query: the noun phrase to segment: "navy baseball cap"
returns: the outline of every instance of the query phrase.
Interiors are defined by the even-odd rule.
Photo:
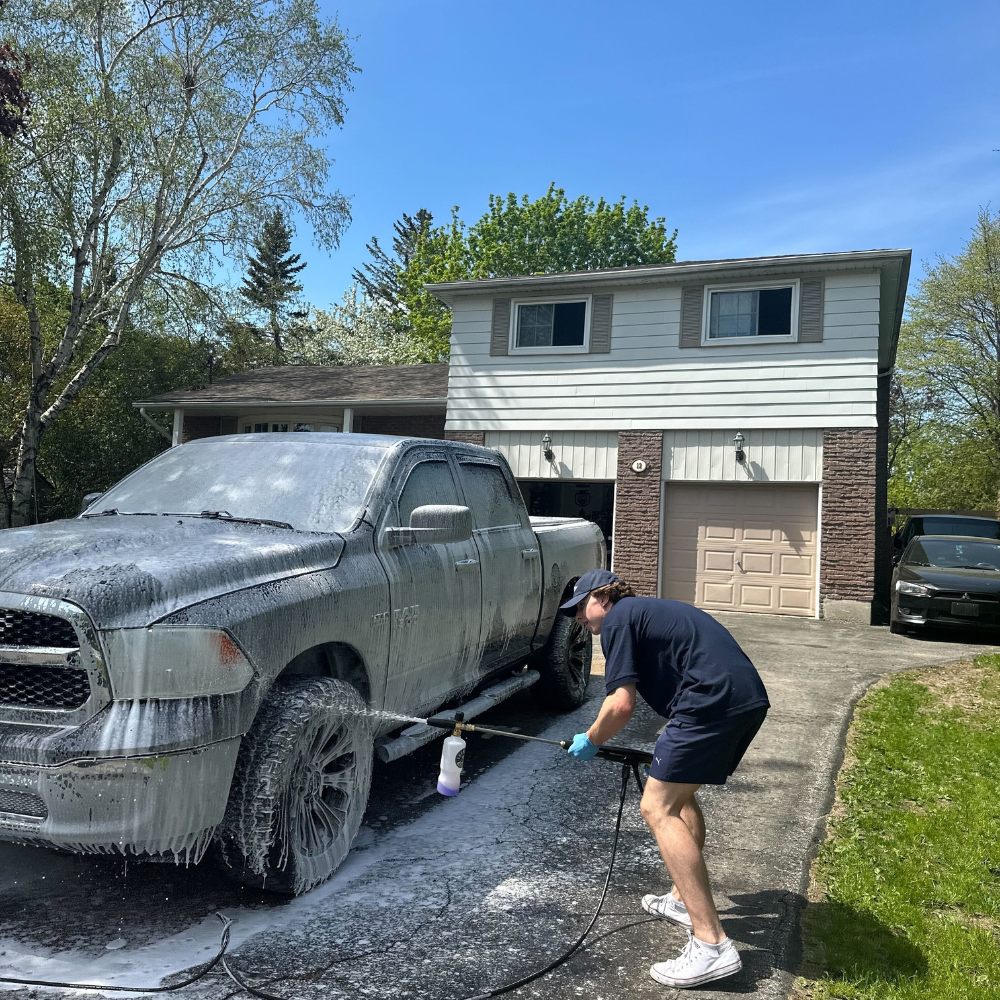
[[[568,617],[574,617],[577,605],[594,590],[608,585],[615,582],[620,582],[619,577],[610,571],[603,569],[595,569],[584,574],[578,579],[575,585],[572,597],[560,606],[560,611]]]

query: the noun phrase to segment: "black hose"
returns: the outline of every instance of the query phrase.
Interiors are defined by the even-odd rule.
[[[545,967],[519,979],[484,992],[466,996],[460,1000],[488,1000],[513,991],[547,975],[565,963],[578,951],[598,920],[605,901],[614,867],[630,773],[634,774],[636,783],[641,795],[643,788],[637,764],[623,763],[621,774],[621,791],[608,871],[598,905],[586,929],[564,953]],[[242,989],[261,1000],[289,1000],[289,998],[270,993],[252,986],[231,968],[226,959],[221,957],[222,966],[231,979]]]

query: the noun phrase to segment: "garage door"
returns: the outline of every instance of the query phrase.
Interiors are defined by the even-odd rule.
[[[670,484],[666,485],[662,595],[708,609],[759,612],[807,616],[815,614],[817,487],[807,486]]]

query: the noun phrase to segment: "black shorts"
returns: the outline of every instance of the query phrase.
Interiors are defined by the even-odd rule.
[[[705,723],[674,718],[670,720],[655,744],[653,761],[649,774],[660,781],[693,784],[723,784],[736,769],[764,721],[768,708],[764,706],[719,720]]]

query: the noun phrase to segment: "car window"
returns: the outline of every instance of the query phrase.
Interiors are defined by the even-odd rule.
[[[408,526],[410,516],[415,508],[425,505],[459,505],[460,501],[451,471],[447,462],[442,460],[420,462],[410,471],[398,501],[400,526]]]
[[[468,463],[464,462],[460,466],[463,486],[467,500],[472,510],[478,528],[520,525],[520,509],[513,499],[506,477],[499,467],[482,463]]]
[[[918,533],[928,535],[967,535],[996,539],[1000,538],[1000,523],[986,519],[970,518],[966,519],[955,517],[924,517],[922,527]]]
[[[932,566],[937,568],[966,569],[981,569],[989,571],[1000,572],[1000,544],[990,541],[951,540],[943,538],[924,537],[914,541],[908,550],[904,561],[907,565]]]

